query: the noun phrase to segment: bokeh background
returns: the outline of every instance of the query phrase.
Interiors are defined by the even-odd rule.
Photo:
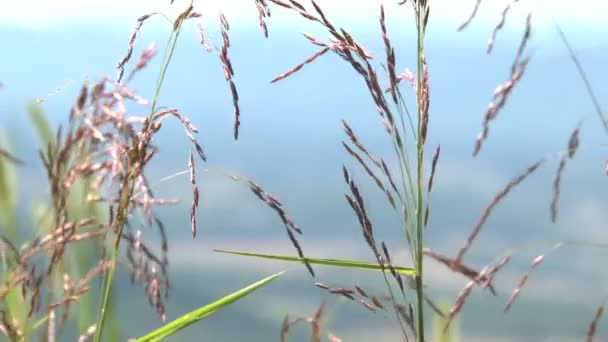
[[[486,43],[507,1],[482,2],[477,18],[463,33],[456,30],[473,9],[474,1],[432,0],[426,47],[431,80],[431,103],[428,150],[441,143],[442,149],[432,201],[428,246],[451,256],[463,242],[487,203],[511,178],[544,155],[551,160],[513,192],[494,213],[466,261],[479,268],[513,247],[521,248],[513,263],[497,279],[498,297],[476,290],[457,323],[462,341],[581,341],[599,303],[605,299],[608,275],[604,268],[607,249],[567,246],[551,254],[533,274],[509,315],[501,313],[506,299],[534,256],[547,252],[556,241],[567,239],[608,243],[608,176],[603,173],[608,153],[608,141],[566,49],[553,26],[558,21],[574,47],[604,108],[608,97],[606,5],[600,1],[521,1],[514,6],[490,56],[485,53]],[[218,9],[222,9],[231,24],[231,55],[242,112],[240,141],[232,141],[232,106],[219,59],[199,45],[195,21],[186,23],[159,104],[178,108],[193,120],[210,160],[206,166],[248,176],[281,199],[292,218],[304,229],[303,247],[308,256],[372,260],[354,216],[343,199],[342,164],[356,166],[343,150],[341,119],[346,119],[370,150],[390,161],[395,158],[373,104],[358,76],[335,55],[327,54],[289,79],[273,85],[268,81],[304,60],[316,50],[300,33],[305,31],[324,41],[329,37],[321,28],[276,5],[268,22],[270,39],[265,39],[258,25],[254,1],[195,1],[195,8],[203,14],[201,21],[213,43],[220,45]],[[276,341],[283,316],[310,315],[324,301],[328,307],[325,326],[346,341],[394,341],[399,331],[389,318],[316,289],[302,266],[215,254],[212,249],[230,249],[270,253],[294,254],[278,218],[244,187],[214,173],[199,172],[203,208],[198,214],[200,235],[191,239],[188,212],[191,192],[187,175],[156,185],[157,195],[182,199],[179,205],[157,209],[168,229],[173,287],[168,304],[168,320],[279,270],[289,269],[287,276],[171,339],[177,341]],[[115,75],[115,64],[126,51],[128,38],[138,16],[155,11],[173,15],[180,12],[187,1],[117,1],[0,1],[0,138],[28,164],[18,171],[20,213],[29,218],[34,201],[44,200],[48,194],[45,175],[37,155],[37,142],[25,109],[29,100],[44,99],[40,106],[55,125],[64,121],[83,80]],[[477,159],[470,156],[494,87],[506,80],[530,9],[532,13],[531,65],[493,126],[488,140]],[[380,59],[385,58],[378,21],[380,1],[317,1],[331,20],[349,31]],[[115,288],[123,337],[135,337],[162,324],[149,306],[141,288],[131,286],[123,271]],[[396,7],[396,1],[385,1],[389,34],[397,53],[397,70],[415,69],[415,29],[411,6]],[[168,122],[156,142],[162,153],[147,175],[153,182],[186,169],[189,144],[179,125]],[[409,263],[397,219],[372,183],[361,181],[378,233],[389,245],[400,265]],[[569,134],[582,119],[581,147],[573,162],[568,164],[562,186],[559,223],[550,224],[549,207],[559,152],[566,147]],[[427,278],[430,293],[438,302],[449,306],[466,280],[429,260]],[[379,274],[317,267],[319,281],[331,284],[360,284],[380,292],[385,288]],[[135,45],[135,57],[153,41],[163,48],[171,27],[159,17],[145,24]],[[140,96],[151,97],[161,59],[159,55],[132,83]],[[307,329],[295,329],[293,341],[306,340]],[[32,222],[22,219],[20,229],[25,239]],[[414,91],[403,84],[404,94],[413,107]],[[358,180],[366,179],[360,169],[352,167]],[[154,241],[155,230],[142,233]],[[606,336],[607,328],[601,327],[598,336]]]

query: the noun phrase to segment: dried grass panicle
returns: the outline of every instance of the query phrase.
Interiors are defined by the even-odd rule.
[[[91,287],[91,284],[95,278],[105,273],[108,267],[108,263],[104,260],[100,259],[95,267],[91,268],[84,277],[77,281],[73,281],[67,272],[64,275],[63,298],[49,305],[46,311],[54,310],[60,306],[62,307],[61,320],[59,324],[60,328],[64,326],[68,319],[70,304],[79,300],[81,296],[89,291]]]
[[[507,302],[503,311],[506,313],[507,312],[508,312],[515,300],[518,296],[520,292],[522,287],[524,286],[527,281],[529,275],[527,272],[520,280],[517,285],[515,289],[509,298]]]
[[[70,114],[70,118],[72,118],[75,116],[80,115],[83,110],[85,106],[88,95],[88,88],[86,85],[82,85],[79,94],[76,101],[71,110]]]
[[[427,189],[427,202],[424,215],[424,224],[425,228],[428,224],[429,218],[430,195],[432,190],[434,178],[435,178],[436,169],[440,154],[440,145],[438,145],[433,156],[432,161],[430,178],[429,179]]]
[[[305,7],[296,1],[294,0],[289,0],[290,3],[298,9],[302,11],[306,11]]]
[[[514,3],[518,2],[518,0],[512,0],[512,2],[506,5],[501,14],[501,19],[496,25],[493,30],[492,34],[488,41],[486,52],[490,54],[493,48],[494,44],[498,31],[502,29],[504,27],[508,13]]]
[[[198,30],[199,38],[199,43],[202,44],[209,53],[213,51],[213,49],[210,42],[207,38],[205,34],[205,31],[203,26],[202,23],[198,23],[197,25],[199,32]]]
[[[202,13],[198,12],[193,12],[195,11],[190,10],[188,16],[187,14],[186,19],[189,19],[198,18],[202,17]]]
[[[464,255],[468,250],[482,229],[495,207],[509,194],[512,189],[518,185],[541,166],[545,161],[545,159],[541,159],[530,166],[522,173],[513,179],[498,193],[495,196],[490,203],[484,210],[483,212],[464,245],[460,249],[457,254],[456,261],[457,264],[461,262]]]
[[[351,194],[345,194],[347,201],[355,213],[361,226],[364,238],[366,242],[371,249],[379,265],[383,266],[384,264],[375,241],[372,224],[367,213],[363,199],[356,184],[344,165],[343,168],[343,174],[345,181],[349,188]]]
[[[271,80],[270,83],[274,83],[284,79],[294,74],[303,68],[303,66],[312,62],[329,51],[331,49],[328,47],[324,47],[324,48],[318,51],[308,58],[303,62],[297,65],[291,69],[284,73],[283,73],[276,77]]]
[[[286,314],[282,323],[280,331],[280,340],[281,342],[285,342],[287,341],[287,337],[291,325],[290,324],[289,316],[287,315]]]
[[[189,118],[183,115],[176,109],[168,109],[155,113],[152,117],[152,122],[155,123],[151,126],[152,130],[146,134],[154,133],[160,129],[162,123],[167,117],[172,116],[179,120],[185,130],[186,134],[193,144],[197,153],[201,160],[207,161],[207,157],[201,145],[197,140],[195,136],[198,132],[198,130],[192,123]]]
[[[334,25],[330,22],[318,5],[312,0],[312,4],[320,19],[307,12],[303,6],[294,1],[290,1],[290,4],[282,1],[271,0],[272,2],[284,7],[294,10],[308,19],[319,22],[327,29],[334,39],[331,45],[324,44],[312,36],[304,34],[313,44],[329,48],[343,59],[351,64],[355,70],[365,78],[369,85],[368,75],[365,69],[359,61],[355,60],[353,53],[366,60],[373,57],[368,53],[358,44],[354,41],[348,32],[342,29],[338,31]],[[283,79],[301,68],[305,63],[303,63],[284,75],[279,76],[278,79]],[[311,63],[317,56],[326,52],[324,48],[307,60]],[[386,111],[385,106],[380,106]]]
[[[342,36],[338,33],[336,29],[333,25],[327,18],[322,10],[314,0],[310,0],[315,10],[319,15],[321,19],[321,21],[331,34],[338,39],[341,40]]]
[[[118,70],[117,83],[121,83],[124,73],[126,64],[130,59],[132,55],[134,47],[135,42],[138,34],[145,21],[155,14],[146,14],[138,18],[134,29],[129,40],[127,52],[119,61],[116,67]]]
[[[560,160],[554,180],[553,185],[553,194],[551,203],[550,207],[551,221],[556,224],[558,212],[558,203],[561,190],[561,181],[564,170],[568,159],[572,159],[578,149],[579,141],[580,123],[573,131],[570,136],[568,143],[567,152],[560,157]]]
[[[184,9],[184,11],[180,13],[174,21],[173,26],[173,31],[176,32],[180,29],[183,22],[187,19],[200,16],[199,13],[194,12],[194,16],[193,13],[193,0],[191,0],[189,6]]]
[[[154,267],[152,267],[151,273],[149,278],[146,284],[146,293],[150,304],[156,308],[158,314],[161,318],[162,322],[166,320],[166,316],[162,293],[162,281],[159,277]]]
[[[248,184],[250,189],[259,199],[263,201],[278,214],[282,221],[285,226],[299,234],[303,234],[302,233],[301,229],[297,226],[293,220],[289,218],[283,208],[283,204],[273,195],[265,191],[256,183],[250,180],[249,179]]]
[[[115,84],[115,89],[106,89],[110,79],[106,78],[95,85],[89,93],[87,86],[82,88],[70,115],[68,129],[58,129],[54,142],[48,145],[40,154],[49,182],[52,210],[52,232],[35,240],[18,253],[17,267],[0,289],[0,298],[4,298],[11,287],[20,286],[29,299],[29,315],[38,311],[41,302],[51,302],[51,310],[61,306],[65,313],[70,305],[89,289],[89,283],[108,269],[104,256],[99,259],[105,262],[93,267],[83,281],[66,283],[63,297],[56,298],[42,290],[50,276],[61,263],[71,242],[101,239],[113,230],[117,235],[116,241],[123,239],[129,242],[127,249],[127,257],[134,280],[139,280],[146,284],[148,296],[162,317],[164,310],[160,294],[163,290],[166,297],[169,282],[167,275],[168,260],[167,255],[168,247],[164,228],[158,219],[153,216],[151,206],[175,203],[169,199],[156,198],[150,189],[148,180],[143,174],[143,170],[158,150],[151,143],[152,138],[160,128],[162,120],[170,116],[177,118],[185,128],[188,135],[200,149],[194,135],[197,131],[188,118],[182,115],[176,110],[157,112],[148,119],[127,116],[125,101],[133,100],[141,104],[148,103],[122,84]],[[102,203],[108,206],[111,214],[109,223],[102,223],[95,217],[74,221],[67,201],[73,190],[73,185],[81,181],[92,184],[87,189],[85,205],[89,203]],[[134,211],[141,211],[144,225],[157,224],[161,235],[161,256],[155,256],[140,237],[122,230],[125,225],[134,224],[128,216]],[[37,272],[31,260],[44,252],[49,253],[45,272]],[[116,189],[118,195],[105,197],[100,195],[101,190]],[[67,317],[63,313],[62,322]],[[198,202],[196,193],[194,203]]]
[[[341,143],[346,150],[364,169],[368,175],[372,178],[379,189],[385,194],[388,201],[391,206],[395,209],[396,207],[395,201],[390,191],[386,188],[382,182],[374,173],[362,158],[359,154],[352,149],[344,142]]]
[[[303,17],[311,21],[321,22],[320,21],[316,16],[315,16],[305,10],[303,6],[300,5],[295,1],[290,0],[291,3],[295,5],[296,4],[298,4],[298,6],[290,7],[292,9],[296,9],[297,12]],[[276,1],[272,0],[270,0],[274,2]]]
[[[440,253],[434,251],[428,248],[423,249],[423,254],[435,260],[448,267],[452,271],[463,275],[469,279],[474,281],[479,284],[482,284],[488,280],[486,276],[477,271],[471,267],[464,264],[459,260],[450,258]],[[487,286],[492,293],[495,294],[495,291],[491,284],[488,282]]]
[[[422,58],[423,76],[422,85],[422,89],[421,93],[418,98],[418,105],[420,109],[421,116],[420,131],[420,137],[419,137],[421,145],[425,144],[427,135],[429,118],[430,98],[430,92],[429,75],[426,58],[423,54]]]
[[[315,286],[316,286],[322,289],[327,290],[329,289],[329,286],[323,283],[319,282],[315,282]]]
[[[372,312],[376,312],[378,310],[375,307],[364,299],[360,299],[360,303],[367,309]]]
[[[476,139],[473,154],[475,157],[479,152],[483,143],[487,138],[489,131],[489,125],[497,116],[499,112],[505,105],[514,87],[521,79],[528,65],[530,57],[522,57],[531,35],[531,14],[528,14],[526,21],[526,27],[523,35],[515,58],[511,66],[511,72],[510,79],[498,86],[494,93],[492,102],[490,103],[486,112],[482,126],[482,130]]]
[[[587,342],[592,342],[594,339],[597,331],[597,327],[602,316],[603,316],[606,304],[606,301],[603,301],[599,306],[596,311],[593,319],[590,324],[588,328],[586,339]]]
[[[381,164],[375,156],[369,152],[367,148],[362,144],[348,123],[343,119],[342,122],[344,129],[345,132],[349,138],[352,143],[372,161],[378,168],[382,168]]]
[[[325,43],[324,43],[313,36],[305,32],[301,34],[313,44],[322,47],[328,47],[331,46]]]
[[[474,7],[471,13],[465,22],[459,26],[457,30],[460,31],[461,31],[467,27],[472,21],[476,15],[478,11],[480,5],[482,1],[483,0],[476,0],[475,6]]]
[[[299,257],[303,259],[303,263],[313,278],[315,277],[315,273],[311,265],[307,260],[299,243],[294,233],[302,234],[302,230],[297,226],[293,220],[288,217],[280,201],[276,199],[276,197],[264,191],[259,185],[248,179],[248,185],[250,189],[259,199],[263,201],[278,214],[285,227],[285,229],[292,244],[298,253]]]
[[[268,38],[268,28],[265,19],[270,17],[271,15],[270,8],[267,3],[266,0],[256,0],[256,7],[258,11],[258,18],[259,24],[263,31],[266,38]]]
[[[355,291],[350,289],[340,287],[338,288],[332,288],[328,289],[328,292],[332,294],[336,294],[341,295],[351,300],[355,300],[354,293],[355,295]]]
[[[324,304],[321,304],[317,310],[312,318],[311,322],[312,330],[311,342],[320,342],[321,340],[321,319],[323,312],[324,308]]]
[[[102,237],[104,231],[94,231],[78,234],[74,233],[76,229],[83,229],[89,226],[90,220],[81,220],[80,222],[74,223],[67,223],[64,227],[57,229],[42,237],[34,240],[28,244],[24,244],[23,248],[19,251],[10,243],[6,237],[2,237],[2,241],[12,252],[12,258],[7,261],[15,267],[9,272],[4,284],[0,288],[0,299],[5,298],[10,288],[16,286],[23,285],[24,294],[28,289],[38,294],[39,288],[43,281],[47,279],[49,274],[48,269],[54,270],[53,257],[50,257],[49,264],[46,271],[37,275],[35,270],[38,263],[36,259],[39,256],[43,256],[45,252],[53,254],[56,260],[58,255],[61,256],[67,244],[75,241],[90,240],[97,238]],[[32,303],[35,303],[37,294],[32,297]],[[5,255],[8,260],[9,255]]]
[[[384,309],[384,307],[380,301],[376,296],[371,296],[358,285],[353,285],[354,289],[342,287],[331,287],[326,284],[317,282],[315,285],[331,294],[339,295],[347,298],[353,301],[356,301],[358,295],[359,297],[359,303],[367,309],[375,313],[378,309]],[[388,297],[390,301],[394,301],[392,297]]]
[[[460,312],[471,292],[476,282],[475,280],[470,280],[461,290],[458,294],[456,301],[450,309],[444,328],[445,333],[455,318]]]
[[[21,287],[21,291],[24,298],[29,298],[28,317],[39,311],[41,302],[45,299],[41,296],[53,296],[42,289],[50,275],[49,270],[54,271],[61,259],[68,243],[78,241],[91,240],[105,236],[104,230],[73,233],[77,229],[85,229],[91,220],[82,220],[79,222],[66,224],[64,228],[58,229],[25,245],[19,253],[5,237],[2,238],[3,242],[12,252],[12,258],[6,255],[7,262],[11,265],[11,269],[0,289],[0,299],[4,299],[12,288]],[[60,304],[70,301],[76,301],[88,288],[92,277],[90,274],[79,281],[78,286]],[[40,266],[40,260],[48,255],[46,271],[36,272],[36,265]],[[48,309],[54,309],[55,305],[51,305]],[[52,297],[48,297],[48,301],[53,301]]]
[[[190,181],[192,185],[193,194],[193,198],[191,204],[190,212],[190,216],[192,236],[195,239],[197,231],[196,218],[196,210],[199,204],[199,189],[197,183],[196,184],[195,164],[192,152],[190,150],[188,164],[190,175]]]
[[[378,308],[380,309],[384,309],[384,305],[381,302],[376,296],[372,296],[371,299],[372,303]]]
[[[431,193],[435,176],[437,164],[440,156],[441,149],[441,145],[438,145],[433,155],[431,167],[431,172],[427,188],[427,193]]]
[[[123,234],[123,239],[129,243],[127,250],[128,257],[131,262],[128,266],[135,280],[145,280],[151,271],[152,270],[144,267],[145,266],[156,267],[160,268],[162,274],[167,276],[168,266],[168,261],[164,251],[160,257],[148,247],[142,239],[141,230],[134,234],[129,232]]]
[[[531,21],[532,16],[529,12],[526,18],[526,23],[524,33],[520,41],[516,56],[512,64],[511,69],[511,74],[515,74],[520,66],[522,62],[525,58],[523,56],[525,50],[528,43],[530,39],[532,30]]]
[[[359,293],[359,295],[365,298],[369,298],[369,297],[365,291],[364,292],[363,288],[357,285],[354,285],[355,290]]]
[[[417,330],[415,325],[413,309],[411,305],[412,304],[408,304],[408,308],[407,311],[405,306],[401,304],[394,304],[395,309],[402,320],[405,321],[408,327],[414,336],[415,338],[417,335]]]
[[[280,331],[280,342],[287,342],[287,337],[292,326],[301,323],[309,323],[311,326],[311,342],[321,342],[321,334],[322,330],[321,323],[322,316],[324,312],[324,304],[322,303],[311,317],[298,317],[292,320],[290,320],[288,315],[286,315],[282,323]]]
[[[507,302],[504,308],[504,313],[508,312],[511,307],[520,294],[521,290],[526,283],[528,279],[531,272],[536,268],[544,261],[547,253],[536,256],[531,262],[529,270],[524,274],[517,284]],[[560,248],[565,244],[559,242],[553,246],[550,252],[554,251]]]
[[[511,259],[511,255],[506,255],[498,262],[494,265],[490,267],[483,279],[480,287],[493,289],[492,281],[493,281],[496,275],[503,267],[509,263]]]
[[[156,44],[157,43],[153,42],[143,50],[141,55],[134,68],[130,73],[128,79],[127,77],[127,82],[130,82],[134,77],[137,72],[145,68],[150,61],[157,55],[157,49]]]
[[[49,182],[53,215],[51,233],[34,240],[21,251],[14,250],[14,263],[16,267],[0,288],[0,298],[4,298],[11,288],[20,287],[29,300],[29,315],[37,312],[42,301],[51,303],[50,310],[61,306],[65,313],[72,302],[77,301],[82,294],[87,292],[93,279],[106,272],[108,266],[104,256],[100,257],[100,263],[91,269],[84,279],[77,282],[66,276],[63,297],[57,298],[42,290],[50,276],[61,263],[70,243],[77,241],[94,240],[104,237],[113,230],[117,235],[116,243],[122,239],[128,242],[127,252],[128,266],[133,280],[141,281],[145,285],[148,298],[160,315],[164,316],[163,294],[167,297],[169,284],[167,273],[168,261],[168,243],[163,225],[152,213],[152,205],[175,203],[171,199],[155,198],[142,171],[158,150],[151,143],[153,137],[159,130],[164,119],[170,116],[177,118],[183,125],[189,138],[193,141],[199,155],[204,160],[205,156],[194,136],[197,131],[188,118],[174,109],[154,113],[147,119],[127,115],[125,101],[135,101],[140,104],[147,104],[146,100],[138,96],[124,85],[116,84],[114,89],[108,89],[109,78],[104,78],[89,91],[87,86],[83,86],[71,112],[68,129],[59,129],[53,142],[40,152]],[[67,199],[73,191],[73,185],[80,181],[92,180],[85,195],[89,203],[105,203],[110,211],[110,220],[107,224],[99,222],[97,218],[74,221]],[[132,211],[142,211],[144,220],[140,224],[148,225],[157,224],[161,237],[161,254],[157,255],[145,244],[140,235],[123,231],[123,227],[138,224],[130,218]],[[190,152],[189,164],[193,189],[193,209],[198,205],[198,188],[195,181],[195,171],[193,158]],[[48,253],[46,272],[37,272],[31,259],[43,253]],[[144,52],[135,69],[141,69],[152,56],[154,51],[150,48]],[[100,195],[101,190],[116,189],[118,195],[105,197]],[[128,59],[129,55],[121,63],[121,68]],[[134,41],[135,33],[130,42],[131,48]]]
[[[454,304],[450,309],[444,329],[444,333],[448,329],[451,323],[460,312],[471,292],[475,284],[485,287],[491,288],[491,283],[497,272],[509,262],[511,258],[507,255],[493,265],[488,265],[481,270],[476,277],[468,281],[466,285],[460,291]]]
[[[383,159],[381,159],[381,167],[391,186],[393,190],[397,195],[402,203],[404,202],[403,198],[400,191],[398,189],[389,170],[387,165]]]
[[[580,124],[571,134],[569,138],[568,144],[567,155],[568,153],[568,158],[572,159],[578,149],[579,145],[579,142]]]
[[[385,14],[384,7],[381,3],[380,10],[380,24],[382,33],[382,37],[384,44],[385,48],[387,68],[388,72],[390,85],[390,89],[394,90],[396,91],[391,91],[392,99],[396,106],[399,102],[397,96],[397,75],[395,71],[395,53],[394,49],[391,44],[387,33],[385,21]]]
[[[395,120],[391,110],[384,96],[384,93],[381,89],[376,72],[368,60],[364,60],[367,70],[362,75],[366,83],[369,91],[377,107],[382,118],[386,117],[387,123],[384,123],[388,133],[391,134],[397,146],[400,150],[403,149],[403,143],[400,132],[399,130],[395,128]],[[360,51],[359,57],[364,58]],[[357,64],[351,63],[354,66]]]
[[[165,253],[159,258],[141,239],[140,230],[139,234],[124,234],[122,238],[129,242],[127,249],[128,266],[132,282],[143,284],[148,301],[156,310],[163,321],[165,319],[164,298],[168,298],[169,292],[168,262]]]
[[[277,5],[285,8],[292,9],[292,5],[283,1],[284,0],[268,0],[268,1]]]
[[[398,284],[399,287],[402,293],[406,292],[405,291],[403,281],[401,277],[396,271],[393,264],[392,263],[388,249],[384,241],[381,244],[381,246],[385,260],[391,274]]]
[[[234,116],[233,134],[235,140],[238,140],[240,123],[240,113],[239,98],[236,86],[233,80],[234,72],[230,58],[228,54],[228,50],[230,46],[230,41],[228,32],[230,28],[229,23],[223,13],[220,13],[221,31],[223,42],[219,55],[221,61],[223,65],[224,73],[225,78],[229,85],[232,99],[233,100]]]

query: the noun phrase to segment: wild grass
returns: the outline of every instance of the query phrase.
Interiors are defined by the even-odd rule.
[[[18,341],[40,338],[49,341],[60,339],[68,319],[78,319],[81,340],[116,340],[119,328],[113,316],[113,291],[117,267],[125,267],[135,284],[143,285],[145,296],[162,321],[166,321],[166,302],[171,287],[168,274],[170,250],[164,224],[155,213],[155,207],[176,204],[176,200],[155,196],[145,170],[160,153],[155,138],[168,118],[179,121],[192,145],[186,165],[192,190],[189,214],[192,238],[196,238],[200,194],[197,172],[210,170],[198,166],[208,158],[191,119],[178,108],[159,106],[158,102],[184,27],[202,16],[191,0],[175,19],[158,13],[144,14],[136,22],[124,56],[117,62],[118,76],[83,84],[64,125],[52,129],[38,105],[32,104],[28,110],[40,141],[40,155],[48,180],[49,197],[35,223],[34,237],[22,242],[17,235],[16,172],[25,163],[0,140],[0,199],[3,270],[0,289],[0,330],[9,340]],[[483,211],[466,239],[453,257],[429,248],[425,237],[433,211],[430,205],[434,181],[441,171],[441,146],[428,146],[427,138],[432,132],[431,80],[432,66],[427,63],[425,40],[428,25],[432,25],[432,4],[424,0],[402,1],[398,10],[411,11],[416,32],[415,61],[399,61],[386,23],[392,19],[381,4],[378,8],[378,23],[385,55],[381,60],[367,50],[347,28],[337,26],[315,1],[305,4],[292,0],[255,0],[258,23],[267,39],[271,30],[267,22],[272,10],[293,12],[324,30],[326,37],[303,36],[319,50],[269,81],[274,84],[293,77],[324,56],[332,53],[353,69],[374,105],[387,140],[381,155],[367,147],[347,119],[341,120],[346,138],[340,142],[351,162],[342,166],[346,202],[373,261],[307,257],[298,237],[304,232],[287,213],[282,202],[249,177],[221,172],[224,176],[242,184],[277,215],[297,256],[216,249],[220,253],[303,264],[317,288],[356,303],[370,313],[382,312],[395,321],[403,340],[428,341],[428,315],[435,315],[433,339],[450,341],[455,322],[475,286],[496,295],[494,283],[499,272],[508,266],[518,248],[503,252],[480,270],[464,261],[494,211],[512,191],[552,158],[545,156],[524,169],[498,190]],[[480,155],[500,112],[506,105],[534,59],[528,48],[533,32],[533,13],[527,15],[520,41],[504,82],[496,88],[482,120],[480,133],[473,141],[473,157]],[[128,87],[157,54],[156,44],[144,49],[128,74],[138,34],[147,22],[157,17],[168,23],[168,35],[153,95],[148,99]],[[159,327],[134,341],[158,341],[203,319],[280,277],[281,271]],[[241,127],[241,110],[230,51],[230,19],[220,12],[221,48],[213,48],[202,24],[198,22],[200,44],[219,59],[233,105],[233,138],[238,140]],[[404,243],[396,247],[378,238],[378,228],[370,213],[369,198],[354,170],[361,168],[399,219],[392,228],[401,231]],[[450,307],[438,306],[430,296],[424,267],[427,259],[469,279]],[[385,286],[382,294],[355,284],[330,286],[319,280],[312,265],[370,270],[361,277],[381,277]],[[560,153],[549,210],[553,223],[558,217],[561,184],[566,167],[578,150],[582,122],[571,133],[565,150]],[[311,327],[311,341],[342,341],[321,325],[326,308],[323,303],[311,317],[285,318],[277,338],[286,342],[291,326],[307,322]],[[504,313],[508,312],[522,291],[532,271],[540,266],[546,256],[573,241],[559,241],[549,250],[535,257],[505,304]],[[604,128],[607,122],[588,78],[560,27],[556,26],[584,84]],[[504,8],[487,44],[487,54],[491,52],[514,2]],[[605,306],[605,300],[590,318],[586,340],[593,340]],[[134,227],[155,227],[161,244],[152,247],[142,230]],[[409,254],[412,265],[397,265],[393,257],[396,250]],[[126,108],[135,105],[148,112],[145,116],[130,115]],[[477,16],[478,2],[470,17],[457,29],[464,30]],[[415,70],[398,73],[399,63],[415,63]],[[99,280],[104,280],[100,293],[92,293]],[[404,87],[415,92],[412,100],[402,91]],[[97,309],[92,304],[94,298],[100,300]],[[430,170],[426,169],[430,154]]]

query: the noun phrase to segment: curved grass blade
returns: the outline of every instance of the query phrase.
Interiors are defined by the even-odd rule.
[[[295,262],[299,262],[303,263],[305,261],[311,264],[351,268],[355,268],[373,270],[382,270],[389,267],[388,266],[382,267],[376,263],[370,263],[353,260],[327,259],[321,258],[304,258],[288,256],[274,255],[254,253],[222,250],[213,250],[216,252],[236,255],[284,261]],[[393,266],[395,271],[404,275],[413,276],[415,275],[415,269],[409,267]]]
[[[40,105],[33,101],[29,101],[26,109],[32,124],[33,125],[38,136],[41,148],[43,151],[50,143],[54,143],[55,138],[51,126]]]
[[[17,185],[18,177],[18,171],[14,162],[9,158],[3,158],[2,152],[5,151],[10,156],[10,150],[8,142],[6,138],[6,133],[0,136],[0,223],[2,238],[11,241],[17,241],[18,220],[17,217],[17,207],[19,199],[19,194]],[[8,292],[3,306],[11,318],[15,320],[22,326],[26,328],[24,338],[29,338],[29,330],[26,325],[27,319],[27,305],[18,286]],[[14,266],[9,263],[8,258],[3,257],[0,261],[0,273],[3,277],[7,274],[10,273]],[[5,133],[3,129],[1,133]]]
[[[261,287],[266,285],[281,276],[286,271],[282,271],[272,275],[224,297],[214,302],[186,314],[181,317],[146,335],[137,339],[136,342],[154,341],[158,341],[171,335],[185,328],[191,324],[195,323],[220,310],[232,303],[242,298]]]

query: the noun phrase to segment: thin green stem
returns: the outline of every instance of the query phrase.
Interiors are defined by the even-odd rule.
[[[158,77],[154,95],[151,108],[150,117],[154,114],[159,95],[165,78],[168,67],[173,56],[178,37],[180,32],[181,23],[177,30],[173,30],[168,42],[163,63]]]
[[[128,175],[122,185],[118,211],[116,219],[117,224],[117,228],[112,255],[109,266],[108,272],[104,280],[104,287],[102,301],[94,341],[99,342],[101,341],[108,305],[112,290],[115,275],[117,260],[119,256],[119,250],[123,227],[126,222],[128,211],[129,201],[133,194],[135,181],[139,172],[138,168],[139,163],[129,155]],[[168,41],[162,65],[158,77],[150,113],[149,118],[153,116],[161,89],[164,82],[167,70],[172,59],[181,28],[182,20],[178,19]],[[141,129],[145,130],[149,128],[145,126]],[[151,124],[148,120],[147,124]]]
[[[424,86],[424,70],[423,59],[424,47],[423,43],[424,35],[423,19],[425,7],[422,0],[416,2],[417,45],[417,87],[416,91],[417,95],[418,129],[417,136],[417,185],[416,189],[417,193],[416,210],[416,258],[415,262],[416,272],[415,280],[416,284],[417,302],[417,308],[416,312],[417,318],[417,337],[419,342],[424,342],[424,301],[423,278],[423,249],[424,245],[423,204],[423,176],[424,138],[422,133],[424,122],[422,105]]]
[[[99,342],[101,341],[108,305],[111,294],[115,273],[117,260],[119,255],[119,249],[123,226],[126,222],[128,212],[129,200],[132,196],[135,178],[133,168],[129,160],[129,168],[130,172],[123,182],[116,221],[118,226],[114,245],[112,258],[109,265],[109,269],[104,281],[104,287],[101,307],[97,325],[94,342]]]

